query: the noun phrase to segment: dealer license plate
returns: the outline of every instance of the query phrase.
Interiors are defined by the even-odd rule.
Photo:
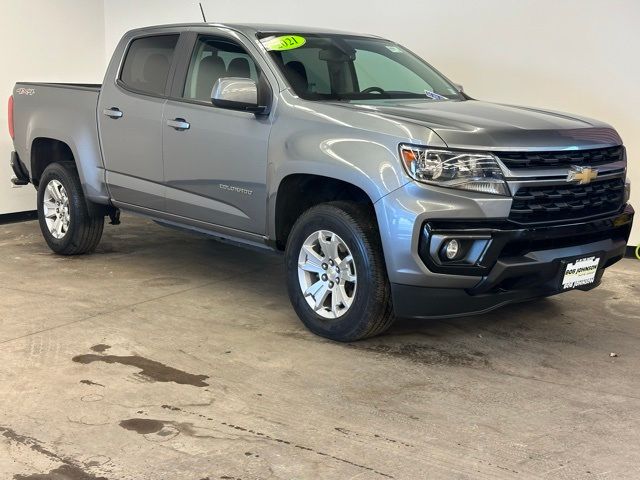
[[[600,257],[592,256],[590,257],[581,258],[567,264],[565,270],[561,285],[562,289],[565,290],[576,288],[594,283],[600,260]]]

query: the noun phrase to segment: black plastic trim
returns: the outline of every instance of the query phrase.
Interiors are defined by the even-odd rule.
[[[16,151],[11,152],[10,164],[14,173],[17,178],[12,178],[12,183],[15,185],[26,185],[30,183],[30,179],[28,171],[25,165],[21,161]]]
[[[622,211],[615,215],[584,222],[575,222],[559,225],[531,227],[525,228],[506,221],[468,221],[460,220],[450,221],[442,220],[426,222],[422,229],[417,252],[427,268],[432,272],[457,275],[469,275],[486,276],[499,259],[507,257],[521,257],[532,251],[550,250],[556,248],[574,247],[606,239],[621,240],[626,246],[630,233],[634,214],[634,210],[629,204]],[[475,266],[451,264],[445,265],[435,262],[430,254],[430,241],[434,234],[454,238],[491,238],[490,243]]]
[[[549,251],[549,258],[542,260],[534,258],[512,259],[512,261],[501,261],[491,270],[491,274],[472,289],[430,288],[410,285],[391,284],[393,306],[395,315],[400,318],[413,318],[420,319],[458,317],[485,313],[508,304],[516,303],[532,299],[551,296],[562,292],[560,284],[564,264],[569,260],[582,257],[589,254],[576,255],[554,259],[554,251]],[[600,256],[600,263],[594,283],[577,289],[585,291],[595,288],[600,284],[605,269],[623,258],[626,247],[624,241],[613,241],[593,243],[590,253]]]
[[[42,86],[50,88],[56,88],[78,90],[95,92],[99,93],[102,86],[102,84],[75,83],[60,83],[38,82],[16,82],[16,86],[26,85],[31,86]]]
[[[536,151],[503,151],[495,153],[502,162],[510,168],[565,168],[574,165],[579,165],[598,166],[625,161],[626,157],[626,152],[625,147],[621,145],[606,147],[598,147],[579,150],[544,151],[540,152]]]
[[[392,283],[391,287],[394,309],[394,313],[397,318],[426,319],[459,317],[486,313],[508,304],[521,302],[532,299],[553,295],[560,292],[543,289],[533,289],[515,292],[505,292],[498,294],[470,295],[463,289],[437,288],[429,288]]]

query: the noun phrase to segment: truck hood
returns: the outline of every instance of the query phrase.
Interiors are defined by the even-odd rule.
[[[477,149],[498,151],[513,150],[556,150],[590,148],[620,145],[622,141],[618,134],[611,126],[599,121],[567,114],[524,107],[496,104],[474,100],[441,102],[417,100],[380,100],[373,102],[342,104],[340,105],[380,115],[390,119],[407,121],[425,126],[436,132],[450,148]]]

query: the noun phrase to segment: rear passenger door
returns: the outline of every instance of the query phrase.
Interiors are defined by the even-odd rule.
[[[166,100],[175,52],[180,35],[175,33],[132,38],[129,43],[115,82],[105,82],[102,88],[98,108],[99,130],[107,180],[113,200],[127,205],[162,211],[165,205],[163,181],[164,177],[162,155],[162,136],[163,132],[162,113]]]
[[[211,91],[216,81],[222,77],[245,77],[258,81],[260,68],[256,60],[238,40],[226,35],[194,34],[192,53],[183,66],[183,72],[177,69],[172,94],[164,109],[164,165],[167,207],[169,213],[207,224],[261,235],[265,233],[267,149],[271,125],[271,118],[242,111],[233,111],[212,106]]]

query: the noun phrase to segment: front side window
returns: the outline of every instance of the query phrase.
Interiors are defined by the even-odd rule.
[[[251,78],[258,83],[259,71],[250,55],[237,43],[224,39],[214,37],[200,36],[195,46],[189,67],[184,90],[183,97],[187,99],[210,103],[212,90],[214,85],[219,78],[232,77]]]
[[[395,43],[381,39],[345,35],[295,34],[287,35],[262,33],[259,37],[272,59],[278,66],[298,96],[311,100],[367,100],[397,98],[418,98],[435,101],[465,99],[453,85],[421,59]],[[289,44],[280,40],[294,37],[296,41]]]
[[[164,95],[170,67],[179,35],[163,35],[139,38],[132,41],[127,52],[122,69],[120,79],[124,85],[134,90],[155,95]]]

